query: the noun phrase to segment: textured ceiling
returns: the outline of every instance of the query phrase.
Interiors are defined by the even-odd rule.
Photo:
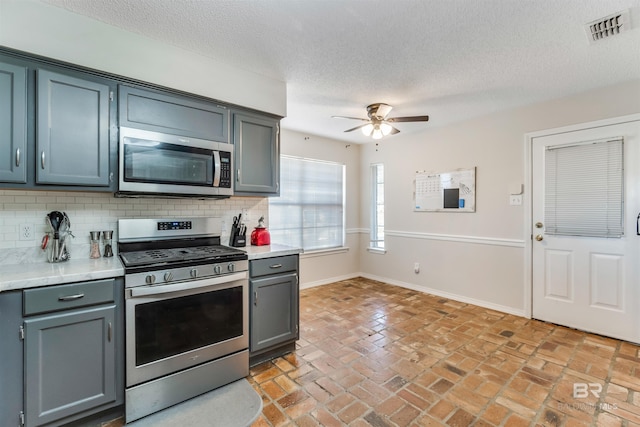
[[[395,106],[389,117],[428,114],[431,120],[426,123],[401,123],[396,126],[404,133],[416,132],[426,127],[440,126],[517,106],[534,103],[616,83],[640,78],[640,0],[246,0],[44,0],[48,3],[218,60],[287,82],[288,113],[282,124],[284,128],[358,143],[369,141],[360,132],[344,133],[345,129],[357,126],[359,122],[333,119],[332,115],[366,117],[366,104],[384,102]],[[589,44],[583,24],[626,9],[631,9],[632,30],[596,44]]]

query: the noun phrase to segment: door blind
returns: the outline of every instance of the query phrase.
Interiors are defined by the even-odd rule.
[[[559,235],[618,238],[624,234],[623,211],[624,196],[623,137],[618,138],[585,142],[577,144],[553,147],[548,147],[545,153],[545,233]]]

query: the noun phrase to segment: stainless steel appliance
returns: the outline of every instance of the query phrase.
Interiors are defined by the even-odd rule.
[[[119,185],[118,196],[162,195],[172,197],[224,198],[233,195],[233,145],[231,144],[173,135],[131,128],[120,127],[119,159]]]
[[[248,259],[246,252],[220,245],[221,218],[181,218],[177,219],[123,219],[118,221],[118,251],[125,268],[126,366],[125,419],[129,422],[247,376],[249,371],[248,348]]]

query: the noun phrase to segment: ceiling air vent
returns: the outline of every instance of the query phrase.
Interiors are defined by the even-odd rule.
[[[595,21],[588,23],[585,27],[590,43],[594,43],[601,40],[606,39],[630,29],[629,9],[621,12],[613,14]]]

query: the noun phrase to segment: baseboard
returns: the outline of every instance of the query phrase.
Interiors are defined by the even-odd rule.
[[[470,304],[489,309],[521,317],[527,317],[524,310],[514,309],[514,308],[493,303],[486,301],[455,294],[432,288],[421,286],[414,284],[365,273],[360,273],[359,276],[369,279],[379,281],[384,283],[433,295],[453,300],[464,303]]]
[[[344,280],[347,280],[359,277],[363,277],[363,273],[356,272],[345,275],[332,277],[332,278],[323,279],[318,281],[303,283],[300,284],[300,289],[306,289],[325,285]]]

